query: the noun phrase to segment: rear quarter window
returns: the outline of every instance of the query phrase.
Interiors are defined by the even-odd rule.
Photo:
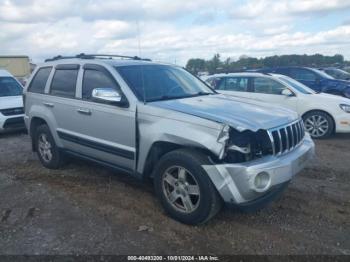
[[[28,89],[29,92],[40,93],[44,93],[45,87],[50,74],[52,69],[52,67],[44,67],[46,68],[41,68],[38,70],[30,84],[29,88]]]
[[[51,85],[50,94],[53,95],[71,98],[75,98],[76,86],[77,79],[78,73],[78,69],[56,69]]]

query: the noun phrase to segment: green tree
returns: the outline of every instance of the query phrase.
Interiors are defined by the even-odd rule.
[[[186,69],[192,73],[196,75],[201,71],[205,71],[206,69],[206,61],[203,59],[195,58],[197,59],[192,59],[188,60],[188,61],[186,65]]]

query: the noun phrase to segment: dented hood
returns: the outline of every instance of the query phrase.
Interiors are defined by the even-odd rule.
[[[221,123],[227,124],[241,131],[247,129],[254,131],[261,129],[267,129],[287,124],[299,118],[296,112],[281,107],[268,104],[249,99],[232,97],[228,97],[220,94],[210,95],[179,99],[153,102],[149,104],[155,107],[181,112]]]

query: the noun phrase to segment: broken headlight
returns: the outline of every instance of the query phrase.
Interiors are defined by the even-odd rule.
[[[263,156],[272,154],[272,145],[268,133],[264,130],[258,130],[257,132],[253,132],[248,130],[240,132],[231,128],[227,144],[224,159],[225,162],[233,163],[237,163],[242,162],[253,160],[259,158]]]

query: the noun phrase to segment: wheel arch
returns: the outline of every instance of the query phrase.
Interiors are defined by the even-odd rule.
[[[201,152],[208,156],[212,159],[216,159],[216,157],[213,152],[205,148],[180,144],[172,142],[166,141],[157,141],[152,144],[152,145],[147,155],[144,168],[143,169],[142,176],[146,178],[153,178],[154,174],[153,173],[155,166],[162,156],[172,151],[180,149],[185,149],[197,151]]]
[[[29,131],[29,135],[31,136],[32,140],[32,151],[36,152],[37,149],[34,142],[34,136],[36,128],[40,126],[45,124],[48,125],[48,123],[43,118],[39,117],[33,117],[30,122]]]

